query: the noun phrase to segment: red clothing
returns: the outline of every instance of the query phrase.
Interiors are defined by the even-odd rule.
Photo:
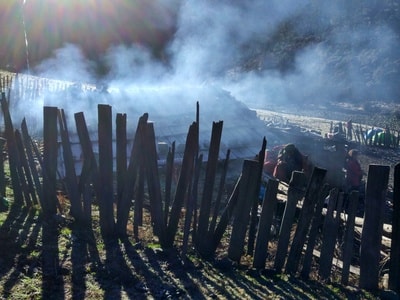
[[[360,163],[355,159],[353,158],[349,158],[346,162],[345,168],[347,172],[346,178],[346,182],[349,186],[353,187],[357,187],[360,186],[363,174]]]

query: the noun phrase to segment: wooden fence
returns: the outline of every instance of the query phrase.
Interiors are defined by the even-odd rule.
[[[382,274],[381,242],[383,235],[385,196],[390,170],[388,166],[370,165],[368,175],[365,211],[359,248],[359,268],[351,265],[358,253],[355,249],[358,243],[355,237],[356,212],[359,192],[349,194],[350,204],[346,211],[342,211],[344,194],[336,189],[323,184],[326,170],[316,167],[307,183],[304,173],[294,172],[288,187],[286,201],[278,203],[277,198],[280,183],[273,178],[268,181],[266,191],[260,205],[259,195],[262,167],[267,140],[260,140],[260,151],[255,159],[243,160],[242,171],[228,197],[223,197],[229,161],[229,150],[221,166],[218,156],[223,125],[222,121],[213,123],[207,163],[203,161],[202,154],[198,153],[199,111],[198,105],[196,119],[189,127],[179,177],[174,187],[172,178],[175,167],[175,145],[171,144],[163,170],[158,164],[156,142],[153,125],[145,112],[138,121],[131,152],[127,154],[126,115],[118,114],[116,118],[116,172],[113,165],[113,139],[111,105],[98,105],[98,160],[94,154],[91,138],[82,111],[75,114],[76,128],[83,154],[83,166],[80,174],[76,174],[67,124],[63,110],[55,107],[44,107],[43,145],[42,149],[31,139],[26,122],[22,120],[21,129],[14,129],[5,94],[3,92],[1,102],[5,125],[4,136],[6,140],[12,188],[14,192],[14,205],[23,206],[40,205],[45,221],[43,225],[43,243],[57,244],[57,226],[52,226],[51,221],[59,210],[57,194],[57,146],[61,139],[66,176],[63,180],[70,204],[70,214],[82,228],[91,226],[93,201],[99,207],[101,232],[104,240],[128,239],[127,227],[129,216],[133,214],[134,238],[139,239],[138,229],[143,223],[144,200],[148,200],[151,206],[149,210],[154,233],[163,248],[176,247],[178,230],[183,229],[183,238],[180,243],[181,251],[185,255],[190,242],[203,258],[212,259],[230,227],[229,247],[225,250],[231,260],[240,263],[244,253],[253,257],[253,268],[260,270],[267,268],[267,261],[273,259],[272,270],[309,278],[312,263],[317,262],[319,276],[325,280],[330,279],[333,266],[341,268],[341,283],[348,284],[350,272],[359,273],[359,287],[373,291],[379,287]],[[389,269],[389,287],[399,293],[400,248],[399,165],[395,169],[394,209],[392,226],[390,263],[384,267]],[[50,266],[59,260],[56,252],[44,254],[43,271],[51,274],[55,270]],[[274,258],[269,257],[271,241],[275,241],[277,250]],[[283,214],[279,214],[278,206],[284,205]],[[203,166],[205,166],[204,179],[201,179]],[[329,203],[324,207],[328,195]],[[272,228],[279,228],[276,234]],[[146,187],[149,194],[145,198]],[[52,247],[44,247],[45,252]]]

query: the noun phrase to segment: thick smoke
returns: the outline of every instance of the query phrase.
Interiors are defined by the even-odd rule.
[[[110,71],[103,82],[110,93],[107,97],[99,96],[100,101],[107,101],[116,106],[118,111],[129,111],[124,107],[138,106],[138,98],[151,99],[150,91],[178,93],[182,96],[176,104],[170,102],[169,106],[178,109],[180,99],[200,100],[201,94],[193,93],[197,89],[211,86],[224,89],[237,99],[253,108],[265,108],[277,104],[302,104],[332,101],[396,100],[399,95],[397,78],[400,61],[399,46],[399,32],[394,26],[398,21],[384,19],[391,9],[399,9],[391,6],[391,2],[365,1],[337,1],[326,3],[302,0],[268,1],[261,0],[245,1],[182,1],[179,6],[176,1],[160,1],[161,4],[177,10],[177,29],[165,52],[164,59],[155,59],[153,53],[144,46],[130,45],[116,45],[110,48],[104,59]],[[41,64],[35,71],[37,75],[75,82],[99,84],[93,73],[93,64],[85,59],[77,46],[69,45],[55,52],[53,57]],[[67,103],[56,104],[57,97],[43,96],[45,103],[66,107]],[[79,111],[78,103],[73,102],[74,111]],[[222,120],[227,110],[220,112]]]

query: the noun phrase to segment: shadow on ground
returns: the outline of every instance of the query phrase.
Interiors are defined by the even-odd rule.
[[[75,223],[53,220],[44,220],[38,211],[31,209],[18,209],[12,206],[0,228],[0,273],[1,279],[0,298],[9,298],[16,290],[23,291],[27,298],[34,299],[46,298],[59,299],[127,299],[269,299],[373,299],[375,295],[353,288],[344,287],[333,283],[324,284],[311,280],[303,281],[298,278],[274,273],[268,270],[256,271],[242,265],[236,265],[223,257],[210,261],[202,260],[193,250],[189,250],[187,256],[183,259],[178,248],[164,250],[153,244],[144,241],[137,243],[131,240],[120,241],[116,239],[104,242],[96,229],[86,226],[84,230]],[[30,280],[34,283],[41,282],[41,284],[27,284]]]

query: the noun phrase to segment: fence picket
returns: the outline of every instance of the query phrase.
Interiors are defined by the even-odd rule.
[[[327,171],[318,167],[314,167],[303,203],[302,208],[296,230],[290,250],[289,255],[287,261],[285,272],[289,274],[295,274],[297,270],[300,263],[301,254],[304,246],[309,229],[310,224],[316,204],[318,200],[319,192],[322,186],[322,183]]]
[[[379,280],[379,269],[381,244],[383,229],[383,217],[385,202],[385,198],[388,181],[390,166],[370,165],[369,167],[366,191],[364,221],[361,238],[360,259],[360,287],[369,290],[375,290],[378,288]]]
[[[274,264],[274,268],[277,272],[281,272],[285,262],[288,251],[290,236],[295,216],[298,201],[304,196],[304,192],[303,187],[305,185],[306,179],[304,172],[294,171],[290,180],[285,208],[281,224],[278,243],[277,248],[277,253]]]

